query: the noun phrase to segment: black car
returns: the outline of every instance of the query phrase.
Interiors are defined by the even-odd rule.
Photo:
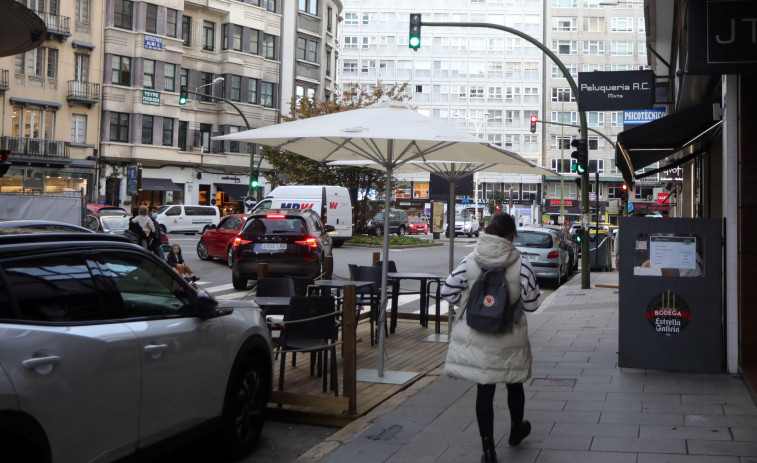
[[[258,264],[264,262],[268,264],[268,274],[272,276],[302,276],[314,278],[320,274],[324,257],[331,255],[333,244],[328,232],[333,230],[333,226],[324,226],[318,214],[310,209],[299,210],[291,209],[268,209],[250,216],[241,231],[234,239],[232,258],[232,282],[235,289],[245,289],[249,279],[257,279]]]
[[[389,234],[397,234],[399,237],[405,235],[409,227],[409,219],[405,210],[391,209],[389,213]],[[375,215],[373,219],[369,222],[367,227],[370,235],[382,236],[384,231],[384,210]]]
[[[62,222],[41,220],[11,219],[0,219],[0,235],[22,234],[33,233],[93,233],[93,231],[83,227]]]

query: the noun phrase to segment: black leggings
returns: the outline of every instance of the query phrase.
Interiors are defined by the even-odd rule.
[[[477,384],[476,410],[476,414],[480,435],[486,437],[493,437],[493,403],[496,386],[496,384]],[[512,384],[506,384],[508,394],[507,401],[511,419],[511,422],[519,423],[523,420],[524,414],[525,397],[523,383],[514,383]]]

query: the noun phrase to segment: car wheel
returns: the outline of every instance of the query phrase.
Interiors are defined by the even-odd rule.
[[[227,253],[227,263],[230,268],[233,266],[233,262],[234,258],[233,253],[233,247],[231,246],[229,246]]]
[[[204,239],[200,239],[200,240],[197,245],[197,254],[200,260],[207,261],[212,259],[213,258],[208,255],[206,241],[205,243]]]
[[[475,233],[475,237],[477,237],[478,239],[479,235],[479,230],[476,230]]]
[[[233,274],[232,275],[232,282],[234,289],[238,290],[242,290],[246,289],[248,281],[248,279],[243,277],[239,277]]]
[[[397,235],[400,236],[404,236],[405,234],[405,227],[399,227],[398,230]]]
[[[221,435],[224,442],[224,450],[231,456],[238,458],[244,457],[253,451],[260,437],[264,422],[264,412],[268,397],[266,389],[270,382],[268,378],[268,371],[260,353],[252,352],[244,360],[231,379],[227,389],[222,420],[223,424]]]
[[[340,247],[344,244],[344,240],[338,240],[334,239],[333,242],[333,247],[339,248]]]
[[[165,226],[164,225],[160,225],[160,230],[161,228],[162,235],[166,235],[167,234],[167,230]]]
[[[448,238],[449,238],[450,234],[449,236],[449,231],[445,231],[445,237]]]

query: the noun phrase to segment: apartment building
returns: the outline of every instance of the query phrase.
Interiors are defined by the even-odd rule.
[[[102,72],[102,3],[88,0],[74,0],[66,2],[55,0],[29,0],[22,3],[34,11],[44,20],[48,31],[46,39],[40,47],[17,55],[0,58],[0,96],[2,103],[0,114],[0,148],[10,151],[10,169],[0,180],[0,192],[42,193],[85,192],[89,201],[96,200],[97,154],[100,126],[100,88]]]
[[[567,67],[576,83],[580,72],[603,71],[625,71],[647,69],[647,54],[643,0],[620,1],[584,0],[548,0],[545,18],[545,43]],[[577,174],[571,171],[571,141],[580,136],[577,128],[552,123],[579,125],[579,117],[575,97],[562,73],[555,64],[546,60],[544,124],[537,128],[543,135],[543,166],[565,175],[563,181],[557,176],[545,178],[545,199],[544,212],[553,223],[562,223],[560,216],[561,195],[563,202],[564,220],[580,220],[580,188],[575,181]],[[596,132],[588,132],[589,153],[590,191],[597,196],[597,202],[589,202],[594,207],[599,206],[601,221],[616,222],[620,209],[621,188],[623,180],[620,172],[615,165],[615,147]],[[619,132],[623,131],[624,119],[623,111],[587,111],[587,127],[598,131],[614,142]],[[652,186],[638,186],[636,195],[652,195]],[[595,172],[599,172],[599,191],[596,191]]]
[[[532,115],[542,118],[543,96],[543,53],[535,46],[519,37],[496,30],[477,28],[422,27],[422,44],[416,53],[408,47],[409,14],[420,13],[424,22],[443,21],[495,23],[518,29],[540,41],[543,36],[543,2],[538,0],[497,0],[473,1],[449,0],[406,2],[398,0],[345,0],[344,19],[340,36],[339,85],[355,83],[367,86],[407,83],[406,93],[420,112],[519,154],[534,162],[541,162],[541,134],[531,134],[529,120]],[[493,197],[512,206],[512,212],[525,223],[538,221],[535,207],[541,203],[541,177],[494,173],[476,175],[468,188],[458,185],[459,208],[473,208],[477,198],[479,215]],[[397,176],[401,182],[395,197],[397,206],[422,213],[430,198],[447,199],[432,190],[428,174]]]

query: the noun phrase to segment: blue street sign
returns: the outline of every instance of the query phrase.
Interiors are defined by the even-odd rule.
[[[128,165],[127,168],[127,193],[126,191],[127,196],[132,196],[138,193],[137,179],[138,171],[138,165]]]
[[[629,202],[628,205],[628,211],[629,213],[633,211],[634,206],[632,205],[634,204]]]
[[[244,204],[246,208],[251,210],[251,209],[255,207],[256,203],[256,197],[252,195],[251,195],[244,197]]]

